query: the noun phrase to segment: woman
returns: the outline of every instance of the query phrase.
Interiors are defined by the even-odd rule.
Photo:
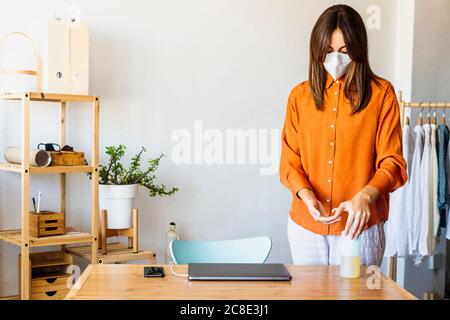
[[[280,167],[280,181],[292,191],[293,198],[288,225],[288,236],[294,264],[339,264],[339,238],[341,234],[361,239],[361,265],[381,265],[385,244],[383,224],[388,218],[389,194],[406,182],[406,165],[402,155],[402,138],[398,104],[394,89],[389,82],[376,76],[369,66],[367,36],[363,20],[355,10],[345,5],[335,5],[324,11],[315,24],[310,38],[310,53],[309,80],[298,85],[291,91],[288,101],[282,136],[282,151]]]

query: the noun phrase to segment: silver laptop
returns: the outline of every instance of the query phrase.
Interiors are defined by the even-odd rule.
[[[267,263],[263,264],[241,263],[192,263],[188,265],[188,280],[255,280],[288,281],[293,277],[291,275],[283,264],[273,264]]]

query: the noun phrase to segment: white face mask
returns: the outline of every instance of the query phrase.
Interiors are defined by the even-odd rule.
[[[338,52],[327,53],[325,60],[323,64],[325,68],[328,72],[333,78],[335,80],[339,79],[341,76],[345,74],[349,65],[351,61],[351,59],[348,54]]]

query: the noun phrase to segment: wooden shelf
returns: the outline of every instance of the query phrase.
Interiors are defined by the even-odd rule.
[[[78,234],[69,234],[57,236],[42,237],[38,238],[29,236],[30,242],[30,246],[33,247],[60,245],[81,243],[85,243],[92,242],[93,238],[91,234],[82,232]],[[22,245],[21,244],[21,229],[15,230],[4,230],[0,231],[0,240],[2,240],[18,246]]]
[[[103,255],[100,248],[98,255],[98,263],[103,263],[107,264],[137,260],[149,260],[151,264],[156,264],[156,254],[151,251],[140,251],[137,253],[133,253],[133,249],[128,247],[126,244],[118,242],[114,243],[108,243],[108,253],[105,255]],[[66,252],[70,254],[75,255],[90,261],[91,259],[91,246],[80,246],[76,247],[66,247]]]
[[[43,280],[51,278],[59,277],[63,277],[70,276],[70,274],[58,272],[51,272],[47,273],[38,273],[37,275],[33,275],[32,280]],[[66,263],[65,265],[67,265]]]
[[[85,165],[83,166],[56,166],[40,167],[30,166],[30,174],[40,174],[63,173],[90,173],[94,171],[94,166]],[[23,167],[19,164],[0,163],[0,171],[5,171],[10,172],[21,173]]]
[[[70,262],[59,259],[54,259],[52,260],[42,261],[34,263],[32,265],[33,268],[47,267],[54,266],[61,266],[70,265]],[[48,277],[48,276],[49,275],[45,276]],[[35,279],[35,277],[32,278]]]
[[[29,94],[31,102],[32,101],[59,102],[92,102],[96,101],[99,97],[88,95],[80,95],[62,94],[54,93],[32,92],[24,92],[22,93],[6,93],[0,94],[0,100],[21,100],[25,94]]]
[[[18,295],[14,295],[12,296],[4,296],[0,297],[0,300],[20,300],[20,297]]]
[[[33,255],[30,251],[30,247],[54,246],[70,244],[90,244],[92,258],[91,263],[98,263],[97,253],[98,243],[99,201],[98,197],[99,165],[99,120],[100,100],[98,96],[49,93],[38,92],[0,93],[0,101],[15,101],[21,106],[15,109],[22,116],[20,125],[22,133],[20,145],[23,151],[24,164],[0,164],[0,171],[18,173],[21,178],[20,196],[21,200],[21,230],[0,230],[0,239],[20,247],[19,282],[19,291],[21,299],[27,300],[31,298],[50,298],[46,296],[37,296],[31,292],[31,259]],[[66,144],[67,102],[76,102],[90,105],[91,113],[91,152],[92,158],[89,166],[61,166],[35,167],[29,165],[30,135],[30,113],[31,105],[33,101],[42,102],[50,102],[55,105],[55,109],[59,114],[59,136],[58,143],[62,146]],[[37,238],[28,236],[30,225],[30,174],[59,174],[60,212],[66,212],[66,173],[91,173],[91,229],[89,233],[69,234]],[[26,235],[22,238],[23,229]],[[54,299],[58,295],[50,297]]]
[[[16,164],[4,163],[0,163],[0,171],[5,171],[19,173],[21,172],[21,165]]]

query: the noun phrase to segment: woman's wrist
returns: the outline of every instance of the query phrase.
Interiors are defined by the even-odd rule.
[[[368,185],[362,189],[357,195],[359,197],[370,204],[374,202],[378,197],[379,196],[379,192],[377,188],[373,186],[369,185]]]
[[[301,188],[297,193],[297,197],[304,201],[307,201],[316,200],[316,197],[314,193],[311,189],[305,188]]]

